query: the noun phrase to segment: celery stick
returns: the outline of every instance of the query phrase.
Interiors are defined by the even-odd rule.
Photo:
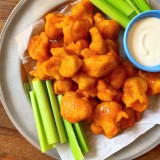
[[[82,127],[80,123],[75,123],[74,125],[73,123],[73,127],[77,138],[79,144],[82,151],[82,152],[87,153],[89,150],[88,145],[83,132]]]
[[[45,87],[43,81],[42,81],[38,79],[34,79],[32,82],[33,86],[33,90],[34,89],[38,104],[42,121],[44,128],[45,133],[48,144],[52,144],[58,142],[59,142],[59,138],[57,130],[51,108],[47,93],[45,89]]]
[[[61,143],[65,143],[67,141],[67,137],[64,126],[62,118],[60,114],[60,111],[58,105],[57,99],[55,94],[53,88],[52,82],[49,80],[47,80],[46,83],[47,88],[49,96],[49,97],[51,104],[53,112],[53,113],[55,120],[59,136],[60,140]]]
[[[24,88],[27,98],[29,101],[30,103],[30,90],[31,92],[30,84],[26,82],[24,84]]]
[[[70,148],[75,159],[76,160],[80,160],[84,159],[81,149],[76,138],[76,136],[74,132],[74,130],[72,124],[67,121],[63,118],[63,120],[66,131],[68,138]],[[57,96],[59,105],[60,105],[62,97],[62,95],[59,95]]]
[[[131,17],[136,16],[136,14],[133,8],[129,7],[131,6],[123,0],[117,0],[119,1],[115,0],[105,0],[118,10],[124,14],[128,17],[131,15],[133,16]]]
[[[148,4],[146,0],[133,0],[137,6],[140,10],[142,12],[150,10],[152,10],[152,9],[149,4]]]
[[[105,0],[91,0],[92,3],[98,8],[110,17],[120,23],[120,25],[124,28],[126,28],[131,19],[130,19],[122,13],[120,12],[111,5]]]
[[[54,144],[52,144],[48,145],[44,131],[44,130],[41,118],[38,107],[37,102],[35,95],[35,93],[36,92],[32,91],[30,93],[31,102],[33,110],[34,117],[36,125],[38,136],[41,149],[42,153],[46,152],[46,151],[51,149],[55,147]]]
[[[136,6],[134,2],[132,1],[134,0],[123,0],[126,2],[132,7],[137,14],[140,14],[141,12],[139,10]]]

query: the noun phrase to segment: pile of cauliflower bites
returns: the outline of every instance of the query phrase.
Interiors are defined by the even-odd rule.
[[[28,47],[28,52],[31,58],[36,61],[36,68],[30,71],[30,75],[42,80],[49,79],[53,80],[54,86],[54,90],[56,94],[64,94],[60,108],[61,114],[68,122],[74,123],[82,121],[90,124],[92,132],[95,134],[105,134],[106,137],[111,138],[121,132],[125,129],[134,125],[136,121],[140,120],[143,112],[148,108],[149,100],[147,95],[154,95],[160,92],[160,73],[148,73],[134,68],[130,62],[121,58],[119,52],[119,46],[118,37],[121,27],[115,20],[108,20],[100,13],[94,13],[94,6],[87,0],[83,0],[71,8],[71,13],[66,15],[59,13],[50,13],[45,16],[45,30],[38,35],[31,37]]]

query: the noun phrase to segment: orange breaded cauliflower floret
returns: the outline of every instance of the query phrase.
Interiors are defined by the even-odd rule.
[[[123,66],[117,65],[117,67],[113,70],[114,71],[110,73],[106,78],[106,80],[108,80],[110,85],[114,88],[116,89],[120,89],[124,84],[126,77],[126,72]]]
[[[64,118],[68,121],[72,123],[76,123],[86,119],[90,118],[92,114],[92,106],[88,99],[87,98],[80,95],[79,93],[75,92],[71,91],[73,92],[68,92],[63,96],[60,107],[61,114],[63,117]]]
[[[119,125],[120,120],[124,117],[124,118],[128,118],[128,116],[122,109],[121,105],[114,101],[109,101],[111,102],[103,102],[98,105],[97,106],[94,112],[93,119],[93,121],[91,125],[91,129],[94,134],[100,134],[104,133],[106,137],[110,138],[114,137],[118,132],[119,134],[120,128],[120,123]]]
[[[86,58],[83,60],[83,64],[82,69],[90,76],[94,77],[99,78],[103,76],[105,76],[110,73],[110,72],[116,68],[117,64],[116,58],[114,53],[112,52],[110,52],[105,55],[96,55]]]
[[[140,72],[138,73],[140,77],[144,78],[147,82],[148,86],[148,89],[147,94],[152,95],[154,95],[160,93],[160,73],[151,73],[142,71],[138,71]]]
[[[44,63],[41,63],[37,62],[36,64],[36,68],[35,69],[30,71],[29,73],[30,75],[40,79],[42,80],[46,79],[50,79],[49,78],[43,71],[42,64]]]
[[[79,57],[75,55],[73,56],[68,55],[64,57],[61,61],[60,69],[59,70],[60,75],[66,78],[70,78],[76,75],[77,71],[78,72],[82,65],[82,61]]]
[[[66,92],[73,91],[75,90],[77,86],[76,85],[71,79],[64,79],[62,80],[56,80],[54,83],[54,88],[55,94],[58,94],[56,95],[61,94],[65,94]]]
[[[84,19],[88,19],[91,25],[92,23],[93,25],[93,12],[94,8],[92,2],[91,4],[90,0],[82,0],[82,1],[73,7],[71,11],[71,15],[78,19],[79,18]]]
[[[49,79],[57,79],[55,80],[63,79],[63,78],[59,73],[60,66],[61,62],[60,58],[56,57],[53,57],[53,55],[50,59],[44,62],[43,61],[42,68],[43,72],[49,77],[51,78]]]
[[[59,13],[48,13],[50,14],[46,15],[45,31],[48,36],[50,39],[55,39],[53,40],[61,38],[63,34],[62,29],[63,28],[59,28],[55,25],[58,25],[63,22],[64,16],[63,14]]]
[[[61,48],[51,48],[51,50],[50,50],[52,55],[56,57],[59,57],[61,59],[70,54],[68,50],[63,47],[59,47]]]
[[[97,86],[98,94],[97,92],[97,97],[102,101],[112,101],[114,97],[118,94],[117,91],[118,90],[116,90],[107,84],[104,80],[100,79],[101,80],[98,80]]]
[[[149,102],[147,95],[146,96],[147,89],[148,89],[146,80],[143,79],[143,78],[136,76],[138,77],[131,77],[126,80],[123,87],[123,93],[122,100],[125,104],[128,109],[130,107],[137,111],[142,112],[148,108],[148,100]]]
[[[92,51],[98,54],[102,54],[102,55],[107,53],[107,46],[105,41],[102,37],[100,33],[96,27],[94,27],[89,30],[89,31],[91,35],[92,41],[89,47]]]
[[[104,39],[110,39],[114,40],[118,38],[118,35],[120,31],[120,26],[116,21],[112,20],[107,20],[99,13],[98,13],[94,15],[94,20],[96,28],[97,27]]]
[[[43,32],[39,35],[36,35],[32,37],[31,38],[28,45],[28,52],[31,58],[38,61],[39,62],[43,62],[49,59],[50,57],[49,48],[48,50],[48,45],[49,41],[47,36],[45,32]]]
[[[87,20],[89,19],[78,19],[72,16],[68,15],[66,16],[65,17],[63,23],[63,29],[64,39],[64,43],[65,45],[69,45],[70,43],[75,42],[81,39],[87,39],[89,34],[89,32],[88,32],[91,27],[91,25],[89,21]]]

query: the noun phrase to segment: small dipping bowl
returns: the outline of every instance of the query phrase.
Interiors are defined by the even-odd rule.
[[[135,60],[135,58],[131,55],[133,54],[129,51],[128,44],[128,36],[129,32],[132,27],[136,22],[145,18],[153,17],[158,18],[160,19],[160,10],[149,10],[151,11],[147,11],[140,14],[134,17],[130,22],[125,30],[123,39],[123,43],[124,51],[127,57],[133,65],[142,70],[152,72],[159,72],[160,70],[160,64],[153,66],[146,66],[141,64]],[[159,40],[160,42],[160,39]]]

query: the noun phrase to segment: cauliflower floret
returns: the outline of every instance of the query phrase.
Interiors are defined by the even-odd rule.
[[[71,78],[71,77],[75,76],[75,75],[81,67],[82,65],[82,60],[75,55],[73,56],[68,56],[70,55],[66,56],[62,59],[59,71],[60,75],[67,78]]]
[[[119,134],[120,129],[120,125],[119,123],[122,118],[128,118],[128,116],[122,109],[121,105],[116,102],[112,101],[108,102],[103,102],[98,105],[97,106],[94,112],[93,121],[91,125],[91,129],[94,134],[100,134],[104,133],[106,137],[110,138],[114,137],[118,132]]]
[[[61,80],[56,80],[54,83],[54,88],[55,94],[58,94],[56,95],[61,94],[65,94],[67,92],[76,90],[77,88],[76,84],[70,79],[65,79]]]
[[[79,57],[81,52],[81,51],[89,46],[87,40],[80,39],[82,40],[79,40],[75,43],[73,42],[69,44],[66,48],[68,50],[74,54],[78,55]]]
[[[64,118],[68,121],[72,123],[76,123],[89,118],[92,116],[92,106],[88,99],[86,97],[82,97],[79,93],[75,92],[71,91],[73,92],[68,92],[63,96],[60,107],[61,114],[63,117]]]
[[[39,35],[36,35],[32,37],[31,38],[28,45],[28,52],[31,58],[38,61],[39,62],[43,62],[49,59],[50,58],[50,54],[48,49],[48,45],[49,41],[47,36],[45,32],[43,32]]]
[[[107,77],[108,78],[106,78],[111,86],[116,89],[120,89],[124,84],[126,77],[126,72],[124,68],[125,67],[123,67],[119,65],[117,65],[117,67],[113,70],[114,71],[110,73]]]
[[[112,101],[113,99],[117,94],[117,90],[116,90],[110,86],[103,80],[99,79],[101,80],[98,80],[97,86],[98,94],[97,92],[97,97],[102,101]]]
[[[92,41],[89,47],[92,51],[98,54],[102,54],[102,55],[107,53],[107,46],[105,40],[104,41],[100,33],[96,27],[94,27],[89,30],[89,31],[91,35]]]
[[[63,25],[63,29],[64,39],[64,43],[65,45],[69,45],[70,43],[75,42],[81,39],[87,39],[89,34],[89,30],[91,27],[91,25],[89,21],[87,20],[89,19],[78,19],[72,16],[68,15],[64,18]]]
[[[63,79],[63,77],[59,74],[59,70],[61,62],[61,60],[57,57],[51,57],[50,59],[44,62],[43,61],[42,68],[43,72],[49,77],[52,79],[57,79],[55,80]]]
[[[29,74],[32,76],[42,80],[50,78],[43,72],[42,65],[44,63],[41,63],[37,62],[36,65],[36,69],[30,71]]]
[[[64,16],[63,14],[59,13],[48,13],[50,14],[46,15],[45,19],[46,19],[45,27],[45,31],[49,38],[52,39],[57,39],[61,38],[63,34],[62,30],[63,29],[56,26],[58,23],[58,25],[63,22]]]
[[[140,72],[138,73],[140,77],[144,78],[147,82],[148,86],[148,89],[147,94],[152,95],[154,95],[160,93],[160,73],[151,73],[142,71],[138,71]]]
[[[80,54],[83,58],[88,58],[93,56],[97,54],[91,50],[92,49],[86,48],[82,50]]]
[[[116,68],[117,64],[116,58],[114,53],[112,52],[110,52],[105,55],[95,55],[91,57],[86,58],[83,60],[83,64],[82,69],[90,76],[98,78],[104,76],[105,76],[110,73],[110,72]]]
[[[143,79],[143,78],[136,76],[138,77],[131,77],[126,80],[123,87],[123,93],[122,100],[125,104],[128,109],[130,107],[137,111],[142,112],[148,108],[148,102],[149,102],[148,98],[146,94],[147,90],[148,89],[146,80]]]
[[[60,58],[61,59],[70,54],[68,50],[63,47],[59,47],[61,48],[53,48],[50,50],[52,55]]]
[[[120,31],[120,26],[116,21],[112,20],[107,20],[99,13],[98,13],[94,15],[94,20],[96,28],[97,27],[104,39],[110,39],[114,40],[118,38],[118,35]]]
[[[80,16],[82,19],[88,19],[91,25],[92,23],[93,25],[93,12],[94,8],[92,2],[91,4],[90,0],[82,0],[82,1],[73,7],[71,11],[71,15],[77,18],[77,20]]]

